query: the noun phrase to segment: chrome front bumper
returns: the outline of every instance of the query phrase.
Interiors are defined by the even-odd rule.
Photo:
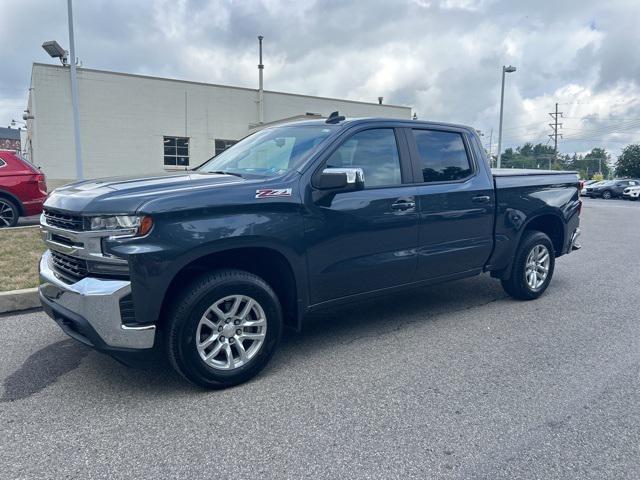
[[[66,329],[63,325],[69,325],[86,322],[99,338],[102,349],[146,349],[154,347],[156,325],[134,326],[126,326],[121,323],[119,300],[131,292],[131,285],[129,281],[103,279],[87,277],[73,284],[67,284],[58,278],[50,266],[51,251],[46,251],[40,261],[40,281],[39,294],[46,311],[63,327],[67,333],[76,338],[86,336],[73,334],[73,328]],[[95,342],[86,341],[96,347]]]

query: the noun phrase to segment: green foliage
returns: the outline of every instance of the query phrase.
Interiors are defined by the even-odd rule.
[[[616,169],[616,175],[620,177],[640,178],[640,144],[633,144],[625,147],[618,159]]]
[[[515,152],[511,147],[506,149],[501,158],[501,163],[503,168],[547,169],[552,168],[558,169],[563,168],[554,164],[554,151],[553,147],[547,146],[539,143],[535,145],[527,141],[523,146],[515,148]]]
[[[611,156],[605,149],[597,147],[590,150],[592,151],[583,156],[574,153],[571,159],[568,163],[568,168],[579,172],[581,178],[588,179],[593,179],[595,174],[602,173],[604,178],[608,178],[612,172],[609,163]]]
[[[595,148],[585,155],[573,154],[558,154],[557,159],[554,153],[554,148],[540,143],[535,145],[527,141],[523,146],[515,148],[507,148],[501,156],[502,168],[548,169],[557,170],[574,170],[580,172],[580,178],[591,179],[600,169],[605,178],[609,176],[611,172],[609,164],[610,156],[603,148]]]

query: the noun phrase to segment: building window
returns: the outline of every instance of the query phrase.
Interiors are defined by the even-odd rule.
[[[237,140],[228,140],[216,139],[215,142],[215,156],[216,156],[224,151],[233,145],[237,143]]]
[[[168,166],[189,167],[189,138],[185,137],[174,137],[164,136],[164,165]]]

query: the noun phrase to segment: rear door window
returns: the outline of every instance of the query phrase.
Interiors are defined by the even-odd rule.
[[[472,172],[472,167],[461,133],[455,132],[414,129],[413,132],[419,157],[420,167],[424,182],[457,181],[470,176]]]

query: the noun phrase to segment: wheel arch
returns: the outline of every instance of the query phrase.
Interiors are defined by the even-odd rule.
[[[556,257],[562,255],[565,243],[565,232],[564,223],[560,217],[554,213],[546,212],[535,216],[527,221],[524,226],[518,240],[518,245],[520,244],[524,232],[534,230],[542,232],[549,236],[554,247]]]
[[[24,212],[25,212],[24,206],[20,200],[14,195],[6,190],[0,189],[0,198],[4,198],[11,201],[13,203],[17,206],[18,212],[20,216],[24,216]]]
[[[275,248],[268,246],[240,246],[232,248],[225,248],[209,252],[192,259],[181,267],[176,273],[168,285],[162,301],[159,327],[163,323],[162,312],[168,311],[169,304],[173,298],[172,293],[192,281],[194,277],[203,273],[219,269],[239,269],[255,274],[267,282],[273,289],[281,303],[283,310],[285,324],[299,330],[301,326],[301,309],[302,287],[300,279],[287,255]]]

